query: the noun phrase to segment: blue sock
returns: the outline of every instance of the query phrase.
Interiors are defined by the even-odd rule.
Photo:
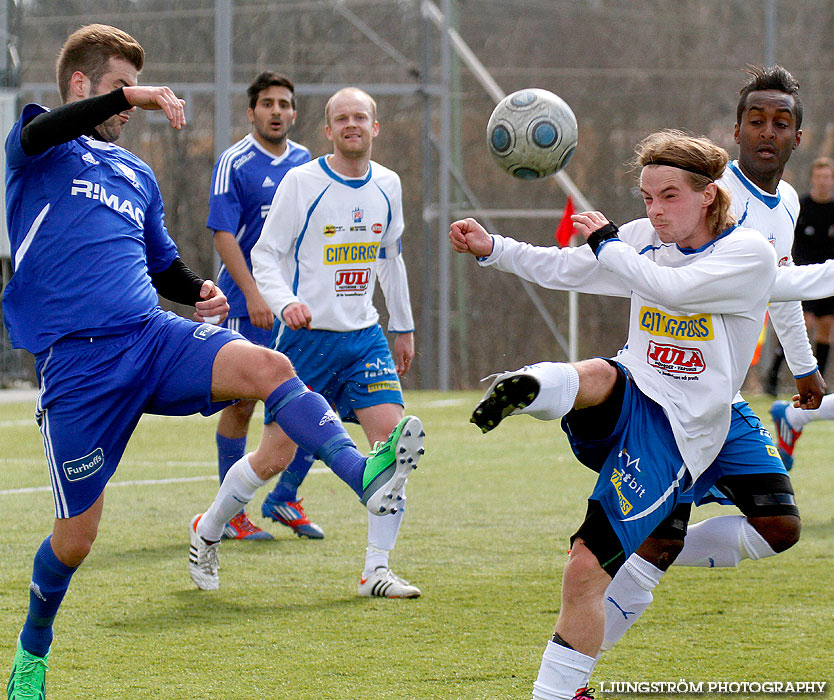
[[[220,483],[222,483],[228,470],[239,460],[244,456],[246,449],[247,438],[229,438],[216,432],[216,437],[218,460],[218,471]]]
[[[298,498],[297,491],[315,461],[314,457],[299,447],[290,465],[280,475],[274,488],[267,497],[270,500],[279,502],[283,501],[296,502]]]
[[[43,541],[34,558],[33,574],[30,586],[30,598],[28,614],[20,635],[21,645],[29,653],[42,657],[48,652],[53,638],[52,624],[69,585],[72,576],[76,569],[64,565],[55,555],[51,547],[51,535]]]
[[[327,464],[337,476],[347,483],[358,495],[362,496],[362,480],[366,458],[360,453],[325,399],[320,395],[309,390],[296,376],[274,389],[266,400],[265,407],[284,431],[299,447]]]

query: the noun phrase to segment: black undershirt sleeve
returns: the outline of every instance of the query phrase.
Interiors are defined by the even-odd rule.
[[[159,295],[170,301],[193,306],[196,302],[201,300],[200,291],[204,280],[188,268],[180,258],[176,258],[167,269],[161,272],[151,274],[151,280]]]
[[[68,142],[83,135],[94,135],[95,128],[110,117],[132,108],[125,97],[122,87],[112,92],[66,104],[51,111],[39,114],[24,126],[21,133],[21,147],[27,156],[37,155],[56,145]]]

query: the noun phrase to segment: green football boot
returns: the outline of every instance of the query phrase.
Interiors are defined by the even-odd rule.
[[[49,652],[43,657],[38,657],[24,650],[19,640],[11,674],[7,686],[7,694],[8,700],[44,700],[46,696],[45,689],[45,676],[48,669],[47,661],[49,656]]]
[[[360,500],[371,513],[378,515],[394,514],[405,506],[405,486],[409,475],[417,466],[418,460],[424,452],[423,443],[424,433],[420,419],[414,416],[405,416],[392,432],[384,443],[376,443],[368,456],[363,476],[363,492]]]

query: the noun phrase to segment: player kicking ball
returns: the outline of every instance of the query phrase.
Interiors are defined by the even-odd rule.
[[[248,342],[236,332],[203,322],[214,315],[222,321],[230,306],[214,282],[200,279],[184,265],[164,224],[162,200],[155,177],[147,164],[115,143],[135,108],[161,110],[173,128],[185,126],[184,105],[169,88],[136,85],[144,60],[144,49],[129,35],[109,25],[87,25],[70,35],[58,56],[57,75],[63,106],[53,111],[34,104],[26,105],[6,140],[7,211],[14,272],[4,294],[4,318],[13,344],[34,353],[40,389],[36,415],[44,441],[56,515],[51,533],[35,553],[27,616],[21,631],[7,689],[8,700],[43,698],[54,620],[74,574],[93,547],[103,508],[105,489],[142,414],[170,415],[211,414],[238,397],[262,400],[276,419],[266,427],[258,449],[235,464],[215,505],[200,519],[206,538],[196,543],[195,565],[202,576],[212,576],[214,517],[224,512],[226,495],[243,499],[252,485],[283,469],[298,445],[323,461],[377,514],[393,513],[400,508],[405,481],[423,451],[420,419],[405,416],[383,447],[367,458],[359,452],[326,401],[301,383],[286,356]],[[196,323],[160,309],[158,296],[196,307]],[[233,512],[220,516],[220,530]]]
[[[452,223],[449,240],[457,252],[473,254],[483,266],[492,266],[548,287],[631,298],[629,337],[626,346],[612,359],[596,358],[577,363],[543,363],[497,376],[473,414],[473,421],[487,433],[512,413],[529,413],[540,419],[560,419],[577,459],[601,474],[588,501],[587,517],[571,539],[571,554],[563,573],[561,607],[552,641],[547,642],[532,697],[543,700],[592,698],[587,687],[605,632],[604,596],[613,576],[652,531],[673,511],[682,493],[692,487],[699,496],[711,487],[715,476],[707,470],[723,445],[730,426],[730,406],[749,366],[776,275],[774,250],[758,231],[737,226],[729,213],[730,195],[715,184],[730,160],[724,150],[709,141],[670,130],[651,135],[638,145],[636,164],[641,168],[640,189],[648,216],[617,229],[598,211],[573,216],[575,230],[584,236],[589,246],[578,249],[541,248],[487,233],[474,219]]]

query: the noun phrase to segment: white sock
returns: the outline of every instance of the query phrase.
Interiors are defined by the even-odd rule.
[[[528,414],[540,420],[557,420],[564,416],[573,408],[579,389],[579,379],[577,370],[573,365],[566,363],[543,362],[528,366],[527,371],[539,381],[540,387],[539,393],[530,405],[517,411],[520,414]]]
[[[749,558],[755,560],[777,554],[766,541],[749,523],[746,517],[739,515],[714,517],[689,526],[683,549],[675,561],[675,565],[715,567],[736,567],[741,560]]]
[[[381,566],[387,567],[388,565],[390,551],[394,549],[405,511],[403,509],[392,515],[379,516],[368,512],[368,545],[366,551],[365,566],[362,576],[367,577],[377,568]]]
[[[605,616],[605,634],[600,653],[611,649],[622,637],[647,608],[653,599],[652,591],[659,583],[661,578],[665,572],[639,556],[634,552],[620,568],[609,585],[604,596]]]
[[[197,533],[207,541],[217,541],[221,539],[223,529],[226,523],[253,498],[257,490],[267,482],[259,478],[251,467],[248,453],[235,463],[226,474],[215,499],[213,503],[200,519],[197,525]]]
[[[819,409],[809,410],[799,409],[790,404],[786,409],[785,416],[790,426],[796,431],[800,431],[810,422],[818,420],[830,420],[834,419],[834,394],[830,394],[823,397],[821,404]]]
[[[579,689],[587,687],[591,674],[596,663],[596,659],[548,640],[542,659],[538,676],[533,685],[533,700],[571,700]]]

